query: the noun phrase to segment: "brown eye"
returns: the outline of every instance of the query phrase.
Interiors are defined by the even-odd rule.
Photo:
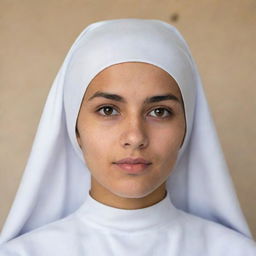
[[[98,109],[97,113],[98,112],[102,115],[107,116],[116,115],[117,113],[117,112],[113,107],[109,106],[103,106],[105,107],[100,107],[102,108]],[[113,114],[114,113],[116,114]]]
[[[155,113],[151,116],[157,117],[159,117],[163,118],[167,117],[171,115],[171,111],[165,108],[157,108],[153,110],[149,113]]]

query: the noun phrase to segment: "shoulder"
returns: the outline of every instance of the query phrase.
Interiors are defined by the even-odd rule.
[[[76,228],[79,224],[74,216],[72,215],[57,221],[51,223],[27,233],[26,233],[3,244],[0,248],[0,256],[10,255],[17,256],[38,255],[36,256],[47,255],[48,251],[52,253],[56,247],[56,252],[59,247],[65,249],[65,244],[70,243],[74,236],[77,228]]]
[[[185,241],[190,240],[189,244],[197,244],[200,239],[201,246],[208,250],[210,249],[215,252],[215,255],[233,255],[231,256],[242,255],[252,256],[256,255],[256,246],[255,242],[251,239],[238,232],[219,224],[179,210],[179,219],[183,228],[183,235],[188,239],[184,239]]]

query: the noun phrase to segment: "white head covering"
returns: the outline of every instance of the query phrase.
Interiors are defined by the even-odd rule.
[[[1,241],[4,242],[41,226],[62,218],[75,211],[82,203],[90,187],[90,175],[83,158],[82,152],[76,140],[75,126],[82,98],[89,83],[99,72],[113,64],[134,61],[149,63],[159,67],[166,71],[177,81],[183,97],[186,117],[187,133],[175,167],[167,182],[167,189],[174,205],[187,212],[218,223],[251,237],[249,229],[241,212],[218,140],[202,87],[199,75],[185,40],[173,26],[158,20],[130,19],[121,19],[98,22],[89,25],[76,40],[67,55],[49,93],[27,165],[15,200],[1,234]]]

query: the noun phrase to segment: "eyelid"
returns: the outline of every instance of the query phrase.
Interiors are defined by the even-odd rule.
[[[95,112],[99,114],[100,116],[107,117],[111,117],[116,116],[116,114],[114,115],[104,115],[99,113],[101,109],[102,110],[104,108],[110,107],[111,108],[112,108],[117,111],[120,112],[118,109],[119,108],[111,104],[104,104],[102,105],[101,105],[97,107]]]
[[[173,114],[173,110],[169,107],[165,106],[153,106],[148,112],[147,110],[146,116],[153,111],[157,109],[163,109],[168,112],[168,115],[163,117],[152,116],[153,118],[160,119],[166,119],[170,118]],[[101,110],[105,108],[109,107],[120,113],[120,112],[118,107],[111,104],[104,104],[99,106],[98,106],[96,110],[96,113],[105,118],[109,118],[117,116],[118,114],[105,115],[100,113]]]
[[[148,111],[148,114],[153,111],[157,109],[163,109],[168,112],[168,115],[164,117],[157,117],[157,116],[153,118],[166,119],[172,116],[173,114],[173,110],[170,108],[166,106],[155,106],[155,107]]]
[[[158,105],[154,106],[148,111],[151,111],[157,109],[165,109],[171,112],[173,112],[173,109],[168,106]]]

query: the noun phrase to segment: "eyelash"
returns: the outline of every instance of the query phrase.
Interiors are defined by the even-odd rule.
[[[158,110],[160,109],[165,111],[166,113],[167,111],[167,116],[162,117],[152,116],[155,118],[165,119],[169,118],[173,115],[173,111],[171,109],[164,107],[157,107],[155,108],[150,110],[149,113],[151,113],[153,111]],[[116,116],[118,114],[110,115],[101,114],[100,111],[107,108],[113,109],[117,112],[116,107],[109,105],[106,105],[102,106],[96,110],[97,113],[102,116],[107,118],[110,117]]]

